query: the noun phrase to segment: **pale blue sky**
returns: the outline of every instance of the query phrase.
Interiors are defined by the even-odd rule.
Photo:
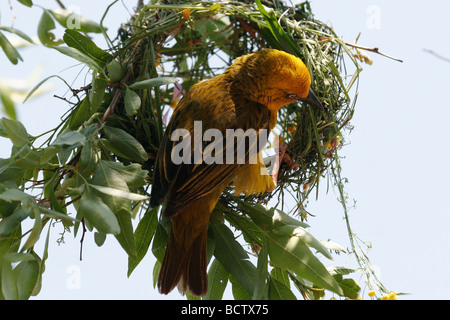
[[[404,60],[400,63],[369,52],[374,62],[372,66],[365,65],[361,76],[356,111],[352,124],[356,127],[347,140],[350,144],[343,149],[343,174],[350,182],[345,186],[350,198],[357,200],[356,207],[350,211],[353,230],[361,239],[373,243],[369,256],[379,273],[382,282],[390,290],[411,293],[404,299],[448,299],[450,261],[449,242],[450,211],[448,207],[450,173],[446,167],[450,154],[447,147],[449,104],[445,97],[449,89],[448,73],[450,64],[427,53],[423,49],[429,49],[450,58],[450,43],[448,15],[450,3],[441,1],[323,1],[315,0],[310,2],[316,18],[332,25],[339,36],[352,43],[360,31],[359,45],[378,48],[383,52]],[[128,280],[126,276],[127,256],[113,238],[109,238],[101,249],[93,243],[92,234],[87,234],[83,250],[83,261],[79,261],[79,237],[74,240],[71,234],[66,234],[65,243],[58,246],[55,242],[61,229],[52,231],[51,245],[44,275],[43,287],[38,298],[49,299],[158,299],[163,298],[152,287],[152,270],[154,261],[150,252]],[[20,51],[25,62],[13,67],[0,52],[0,78],[21,79],[30,75],[35,68],[41,65],[45,68],[37,81],[53,74],[58,74],[67,79],[74,79],[80,67],[68,68],[75,63],[57,52],[42,48],[30,48]],[[66,110],[66,105],[53,98],[53,94],[64,95],[66,88],[57,80],[49,82],[56,86],[50,93],[18,107],[19,118],[31,134],[37,134],[54,127]],[[331,190],[327,195],[323,191],[318,202],[310,201],[309,209],[316,217],[309,219],[312,235],[325,240],[329,238],[345,246],[349,245],[341,208],[336,200],[337,196]],[[16,17],[15,26],[33,36],[41,13],[39,8],[27,9],[13,0]],[[95,1],[79,0],[77,5],[82,15],[97,21],[101,18],[104,8],[110,1]],[[110,26],[109,34],[115,36],[118,25],[128,19],[128,13],[119,2],[107,17],[105,25]],[[1,24],[9,26],[12,18],[6,0],[0,4]],[[9,156],[9,146],[5,139],[0,139],[0,157]],[[72,276],[78,272],[80,282],[71,282]],[[346,257],[336,257],[336,264],[346,261]],[[179,298],[178,292],[174,292],[167,298]],[[53,2],[35,0],[45,6]],[[85,79],[80,78],[77,83],[83,84]],[[125,1],[134,5],[135,1]],[[356,267],[353,261],[349,266]]]

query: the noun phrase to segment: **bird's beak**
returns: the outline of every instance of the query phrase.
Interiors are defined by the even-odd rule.
[[[312,90],[310,88],[308,96],[305,98],[299,98],[298,101],[307,103],[314,106],[318,107],[324,111],[326,111],[325,110],[319,99],[316,96]]]

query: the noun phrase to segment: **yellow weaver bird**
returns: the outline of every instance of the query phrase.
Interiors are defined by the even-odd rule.
[[[176,129],[183,129],[186,134],[183,139],[191,139],[187,145],[192,154],[183,154],[184,159],[193,160],[195,152],[194,129],[194,121],[201,121],[203,130],[216,129],[225,136],[227,129],[254,129],[257,133],[264,129],[270,131],[276,124],[278,110],[288,104],[298,101],[307,102],[323,108],[319,101],[310,89],[311,79],[309,71],[301,59],[290,54],[273,49],[266,49],[240,57],[220,75],[192,86],[177,105],[167,127],[156,158],[150,204],[154,207],[165,202],[164,216],[171,219],[171,227],[168,241],[157,284],[159,291],[165,295],[178,286],[179,291],[184,294],[188,290],[192,295],[201,296],[206,294],[208,285],[206,247],[209,218],[224,188],[232,182],[236,193],[248,195],[255,193],[271,191],[275,188],[278,169],[271,177],[262,161],[261,148],[257,149],[258,154],[256,162],[240,161],[235,150],[232,163],[220,161],[212,163],[189,161],[185,163],[174,163],[172,156],[177,144],[182,142],[172,141],[172,135]],[[227,143],[222,150],[215,149],[215,156],[226,155]],[[208,145],[208,141],[202,141],[203,151]]]

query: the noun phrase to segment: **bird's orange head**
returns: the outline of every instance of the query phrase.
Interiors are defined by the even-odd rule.
[[[266,49],[238,58],[235,63],[240,69],[237,75],[242,92],[251,100],[258,102],[266,106],[272,111],[276,112],[282,107],[288,104],[298,101],[303,101],[317,105],[322,107],[319,101],[314,95],[310,89],[311,81],[311,77],[308,69],[301,59],[285,52],[273,49]]]

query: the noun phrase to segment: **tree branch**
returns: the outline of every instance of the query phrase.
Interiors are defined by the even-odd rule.
[[[62,9],[66,9],[65,5],[60,1],[62,0],[56,0],[56,1]]]
[[[403,62],[403,60],[399,59],[383,53],[379,51],[379,48],[370,48],[346,42],[344,42],[346,45],[354,48],[368,51],[376,53],[381,55],[399,62]]]
[[[440,55],[431,50],[427,49],[423,49],[424,52],[425,50],[425,52],[430,54],[446,62],[450,63],[450,59]]]

